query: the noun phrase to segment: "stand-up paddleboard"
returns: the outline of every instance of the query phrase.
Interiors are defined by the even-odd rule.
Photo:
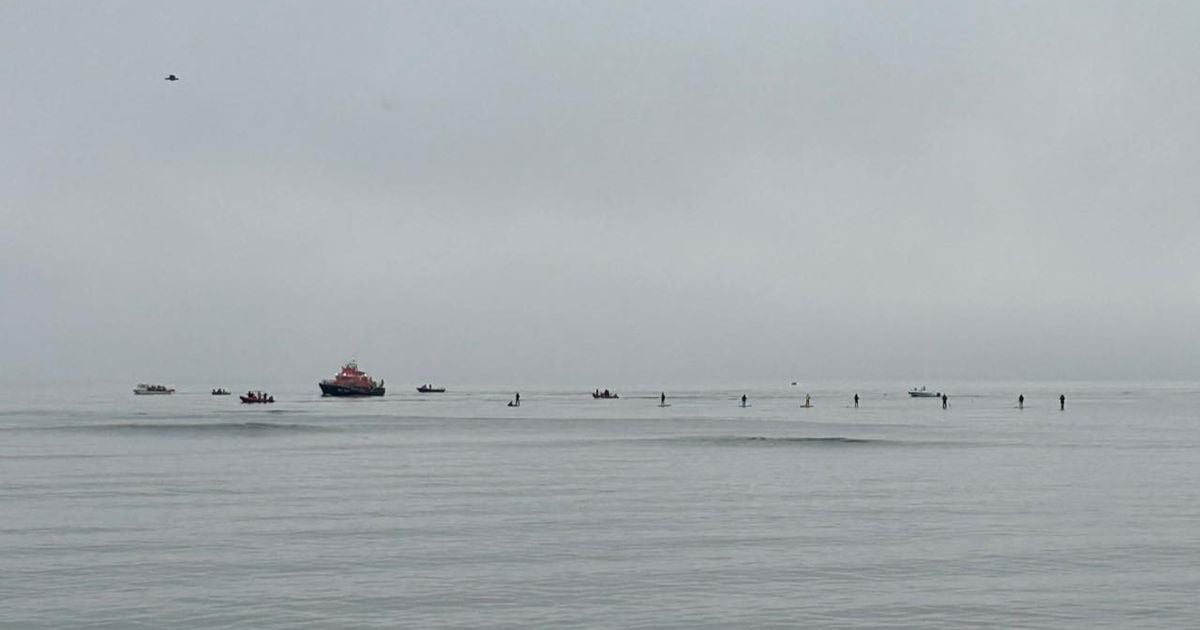
[[[672,405],[669,403],[660,403],[658,406],[661,408],[669,407]]]
[[[520,407],[520,403],[516,403],[511,401],[506,405],[509,407],[515,408],[516,407]]]

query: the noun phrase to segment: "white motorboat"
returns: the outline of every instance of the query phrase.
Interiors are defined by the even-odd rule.
[[[139,383],[133,391],[137,395],[169,395],[175,393],[175,388],[163,385]]]

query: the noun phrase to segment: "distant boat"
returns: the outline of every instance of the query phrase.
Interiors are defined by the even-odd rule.
[[[326,379],[319,383],[323,396],[349,397],[372,396],[383,396],[385,392],[383,380],[376,381],[359,369],[355,360],[351,359],[333,379]]]
[[[603,390],[604,391],[597,390],[592,393],[593,399],[618,399],[619,397],[615,392],[611,392],[607,389]]]
[[[223,388],[218,388],[211,390],[211,395],[216,396],[227,396],[232,394],[229,391]]]
[[[273,396],[261,391],[248,391],[246,395],[240,395],[241,402],[249,404],[252,403],[275,403]]]
[[[175,393],[175,388],[162,385],[154,384],[139,383],[132,392],[136,395],[169,395]]]
[[[444,388],[438,388],[431,385],[422,385],[417,388],[418,393],[443,393],[447,390]]]
[[[916,398],[940,398],[942,393],[929,391],[923,386],[918,389],[915,388],[908,391],[908,396]]]

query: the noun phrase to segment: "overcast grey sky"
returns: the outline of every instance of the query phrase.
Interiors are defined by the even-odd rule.
[[[327,376],[350,355],[390,383],[605,386],[774,382],[836,378],[1185,379],[1200,377],[1200,178],[1200,3],[1190,2],[952,2],[2,2],[0,15],[0,378],[224,383],[262,377],[306,383]]]

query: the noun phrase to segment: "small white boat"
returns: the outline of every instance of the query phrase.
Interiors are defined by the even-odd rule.
[[[916,398],[925,398],[929,397],[938,398],[942,397],[940,392],[929,391],[923,386],[918,389],[915,388],[908,391],[908,396]]]
[[[175,393],[175,388],[163,385],[139,383],[133,391],[135,395],[169,395]]]

